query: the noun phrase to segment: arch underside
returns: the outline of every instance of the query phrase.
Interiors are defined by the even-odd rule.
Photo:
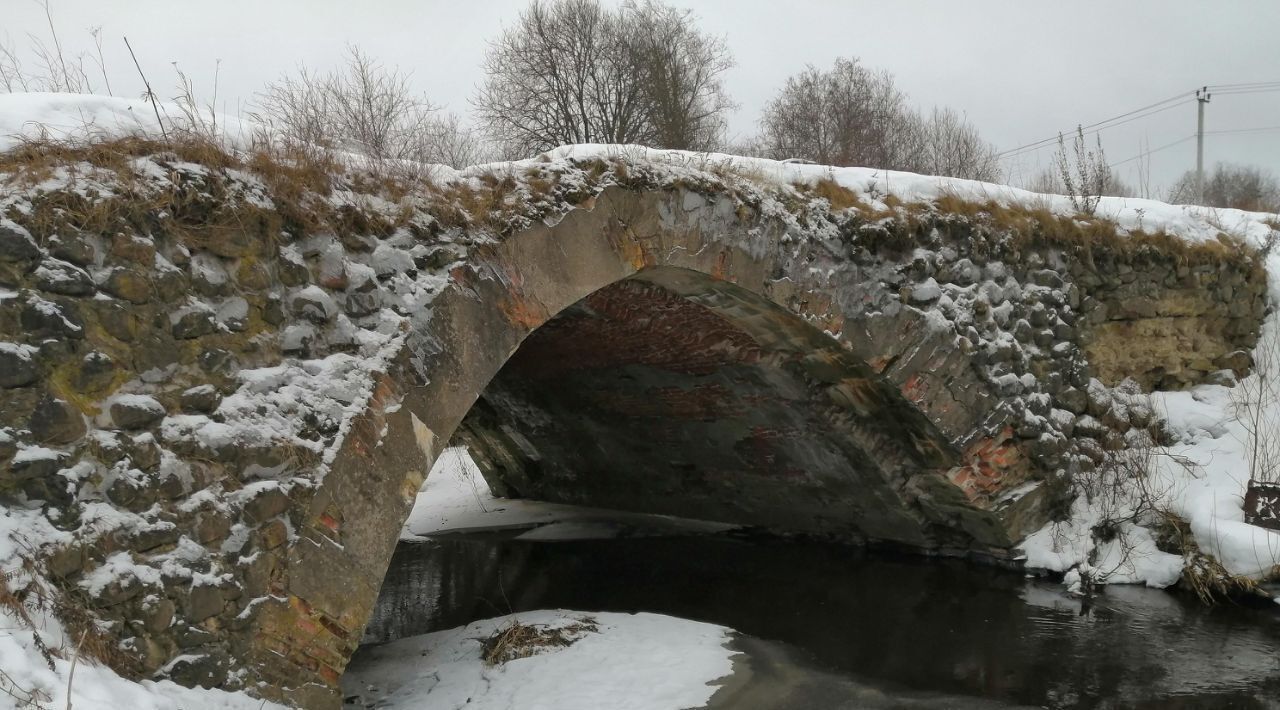
[[[968,547],[973,540],[919,502],[917,493],[955,464],[959,454],[913,403],[830,336],[757,294],[690,270],[652,267],[588,295],[532,332],[483,391],[454,436],[468,447],[491,486],[501,495],[714,520],[784,531],[903,543],[918,547]]]

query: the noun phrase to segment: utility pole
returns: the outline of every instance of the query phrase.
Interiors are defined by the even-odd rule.
[[[1196,97],[1198,104],[1197,143],[1196,168],[1196,182],[1197,204],[1204,205],[1203,143],[1204,139],[1204,120],[1205,106],[1210,100],[1211,96],[1206,87],[1196,90]]]

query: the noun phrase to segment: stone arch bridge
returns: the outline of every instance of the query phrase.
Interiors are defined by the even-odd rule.
[[[334,222],[309,227],[294,220],[258,179],[153,156],[171,194],[189,194],[196,207],[155,209],[124,225],[90,226],[48,186],[0,222],[0,386],[1,502],[58,533],[40,548],[45,576],[123,645],[122,671],[198,684],[237,686],[317,708],[335,703],[337,682],[370,613],[402,524],[431,463],[450,441],[467,444],[494,489],[509,495],[695,517],[932,552],[1010,559],[1012,545],[1050,518],[1070,474],[1094,466],[1153,420],[1137,389],[1184,386],[1225,368],[1244,371],[1264,305],[1262,273],[1250,255],[1180,246],[1025,239],[987,213],[935,208],[872,214],[835,184],[761,187],[745,176],[604,161],[528,163],[503,181],[486,176],[441,192],[396,222],[360,200],[328,197]],[[478,194],[493,212],[517,213],[503,223],[479,218]]]

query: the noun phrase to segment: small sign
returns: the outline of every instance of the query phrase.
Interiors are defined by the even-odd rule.
[[[1244,502],[1245,519],[1247,523],[1274,530],[1280,530],[1280,482],[1263,482],[1250,480]]]

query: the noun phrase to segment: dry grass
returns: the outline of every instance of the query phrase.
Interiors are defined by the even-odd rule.
[[[457,182],[427,186],[425,208],[444,229],[480,228],[505,235],[567,205],[580,204],[596,194],[603,185],[608,184],[636,187],[626,184],[637,179],[637,174],[629,171],[623,163],[611,164],[597,158],[577,164],[586,174],[586,182],[565,181],[561,172],[535,165],[517,173],[510,170],[488,172],[477,175],[469,182]]]
[[[1251,578],[1232,574],[1214,557],[1196,549],[1185,557],[1181,584],[1192,591],[1203,604],[1207,605],[1249,597],[1271,599],[1269,595]]]
[[[834,211],[841,211],[852,208],[867,209],[864,204],[853,191],[840,185],[831,179],[822,179],[810,187],[810,192],[814,195],[826,200]]]
[[[51,177],[56,169],[84,162],[96,168],[112,170],[122,177],[133,173],[132,159],[168,153],[176,159],[217,168],[229,168],[241,162],[212,141],[196,137],[165,142],[143,137],[128,137],[97,141],[54,140],[27,137],[16,146],[0,154],[0,174],[8,174],[7,183],[34,184]]]
[[[1138,230],[1122,234],[1116,222],[1088,215],[1069,216],[1055,213],[1043,207],[1005,206],[994,201],[978,202],[945,195],[933,203],[913,203],[906,207],[907,219],[925,226],[945,227],[959,215],[973,225],[999,238],[1002,249],[1059,248],[1084,256],[1099,252],[1130,256],[1146,252],[1159,253],[1175,259],[1178,264],[1194,264],[1256,261],[1254,250],[1248,248],[1241,238],[1220,232],[1216,240],[1194,243],[1165,232],[1149,232]]]
[[[1183,556],[1184,564],[1179,586],[1191,592],[1206,606],[1246,599],[1260,599],[1270,602],[1271,596],[1256,581],[1248,577],[1232,574],[1213,556],[1201,550],[1192,533],[1189,522],[1171,513],[1164,512],[1154,530],[1158,546],[1162,550]],[[1275,573],[1280,574],[1280,568]]]
[[[544,649],[566,647],[578,640],[583,634],[599,632],[595,620],[591,617],[581,617],[578,621],[558,628],[551,628],[543,625],[525,624],[515,620],[499,629],[482,641],[481,648],[483,662],[489,666],[500,665],[509,661],[538,654]]]
[[[486,228],[503,233],[553,198],[578,202],[605,182],[629,189],[687,189],[700,192],[729,191],[750,202],[735,186],[752,179],[718,164],[707,167],[705,180],[683,177],[669,182],[625,158],[581,160],[588,190],[562,187],[559,174],[532,166],[521,177],[491,172],[471,183],[435,184],[425,177],[350,169],[324,151],[301,151],[265,146],[244,152],[230,152],[195,133],[164,142],[141,138],[75,143],[31,139],[0,156],[0,184],[34,185],[53,176],[57,170],[86,165],[113,173],[120,188],[118,195],[94,198],[65,191],[44,194],[24,223],[41,237],[65,225],[102,234],[128,230],[150,232],[159,215],[168,215],[165,227],[194,238],[196,247],[228,230],[251,229],[270,243],[283,231],[295,237],[324,231],[384,235],[409,224],[416,208],[430,213],[444,229]],[[1087,215],[1065,216],[1042,207],[1008,206],[945,194],[933,202],[905,204],[887,195],[884,208],[876,212],[854,192],[829,178],[779,191],[777,198],[804,218],[832,219],[869,249],[908,250],[935,232],[975,242],[975,248],[995,254],[1032,248],[1060,248],[1085,257],[1097,251],[1129,255],[1149,249],[1173,256],[1181,263],[1195,264],[1254,259],[1241,240],[1224,233],[1215,241],[1193,244],[1163,232],[1120,233],[1115,223]],[[270,212],[249,206],[219,203],[219,180],[198,181],[175,170],[169,191],[157,193],[139,174],[134,159],[151,157],[161,163],[180,161],[199,164],[215,171],[239,169],[261,179],[276,208]],[[352,193],[375,196],[406,206],[395,216],[352,205],[335,208],[327,198],[339,184]],[[833,215],[813,213],[810,199],[825,199]],[[409,197],[422,198],[412,210],[406,205]]]
[[[434,191],[435,200],[431,210],[433,215],[440,224],[446,228],[464,228],[476,226],[498,227],[508,212],[506,199],[512,188],[504,181],[497,182],[482,182],[478,188],[459,184],[451,184]]]
[[[1086,259],[1100,253],[1126,257],[1146,253],[1158,253],[1183,265],[1230,262],[1258,265],[1257,253],[1241,239],[1222,230],[1214,240],[1196,244],[1165,232],[1130,231],[1123,234],[1115,222],[1087,214],[1067,215],[1055,213],[1045,205],[1004,205],[994,200],[977,201],[946,192],[932,201],[905,203],[891,194],[883,197],[884,208],[875,208],[859,199],[858,195],[828,178],[811,184],[794,183],[794,197],[785,194],[777,196],[791,211],[807,216],[812,208],[795,198],[821,198],[830,205],[831,217],[848,237],[870,251],[904,252],[919,246],[928,246],[936,233],[970,244],[976,254],[999,258],[1030,249],[1056,248]]]
[[[56,670],[55,659],[83,662],[104,663],[123,676],[136,679],[141,677],[139,663],[135,657],[120,647],[116,639],[100,626],[90,611],[91,602],[77,587],[54,592],[43,582],[51,577],[33,552],[21,554],[21,566],[8,574],[0,576],[0,608],[16,622],[19,628],[29,631],[31,639],[50,670]],[[0,691],[20,701],[17,707],[38,707],[49,700],[37,689],[22,689],[5,676],[0,675]],[[63,645],[54,647],[46,644],[36,617],[50,615],[60,622],[65,633]],[[74,646],[67,645],[72,638],[76,640]]]
[[[398,203],[417,187],[390,177],[354,173],[325,153],[258,149],[241,153],[228,152],[209,140],[194,137],[172,139],[166,142],[136,138],[87,143],[30,140],[0,156],[0,184],[29,187],[54,177],[58,171],[67,171],[69,185],[97,170],[109,172],[96,178],[111,185],[113,194],[103,195],[90,190],[53,190],[34,194],[30,215],[11,215],[41,240],[65,227],[108,236],[120,232],[151,234],[160,231],[189,246],[208,247],[235,234],[251,236],[253,251],[268,250],[284,231],[295,237],[327,231],[341,236],[354,233],[386,236],[408,219],[409,211],[389,216],[371,207],[349,204],[335,205],[327,198],[340,183],[355,193],[373,195]],[[269,211],[230,196],[225,172],[234,169],[260,178],[275,208]],[[167,184],[156,182],[155,176],[142,173],[136,159],[151,159],[167,171]],[[201,175],[169,166],[178,162],[200,164],[213,175]]]

